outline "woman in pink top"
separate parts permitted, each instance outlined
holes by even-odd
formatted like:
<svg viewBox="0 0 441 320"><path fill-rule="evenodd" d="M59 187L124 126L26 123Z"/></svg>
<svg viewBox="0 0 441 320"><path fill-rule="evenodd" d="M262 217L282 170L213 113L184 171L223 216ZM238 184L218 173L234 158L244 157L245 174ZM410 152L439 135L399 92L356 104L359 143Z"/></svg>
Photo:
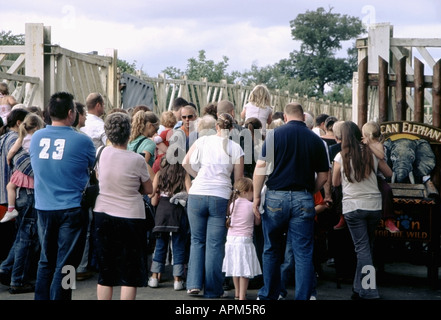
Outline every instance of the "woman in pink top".
<svg viewBox="0 0 441 320"><path fill-rule="evenodd" d="M235 299L242 300L246 300L246 296L249 280L262 273L260 265L253 241L253 235L254 225L259 225L261 222L260 217L253 214L253 182L249 177L244 177L237 180L234 185L234 189L230 199L227 215L227 223L228 231L222 270L227 277L232 276L235 289Z"/></svg>
<svg viewBox="0 0 441 320"><path fill-rule="evenodd" d="M108 115L105 120L104 130L112 146L106 146L102 151L97 166L97 175L100 191L93 210L94 214L96 233L96 245L99 273L97 289L97 296L99 300L112 300L113 286L121 286L121 300L134 300L136 296L136 288L147 286L147 230L143 194L152 194L153 188L146 162L143 156L127 149L131 126L131 121L128 114L117 112Z"/></svg>
<svg viewBox="0 0 441 320"><path fill-rule="evenodd" d="M273 111L270 105L271 103L271 96L269 91L265 85L260 84L255 87L250 94L248 102L244 107L241 113L241 118L246 121L248 119L253 117L257 118L261 121L262 125L262 134L265 135L266 131L267 124L271 124L272 120L272 113Z"/></svg>

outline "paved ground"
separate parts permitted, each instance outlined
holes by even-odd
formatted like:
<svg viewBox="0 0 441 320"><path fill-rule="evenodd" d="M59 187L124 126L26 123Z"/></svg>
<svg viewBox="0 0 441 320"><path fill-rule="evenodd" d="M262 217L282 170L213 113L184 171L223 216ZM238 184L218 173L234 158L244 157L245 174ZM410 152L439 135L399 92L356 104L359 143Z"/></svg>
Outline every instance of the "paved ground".
<svg viewBox="0 0 441 320"><path fill-rule="evenodd" d="M381 300L396 300L400 301L407 300L412 301L435 300L441 300L441 287L438 283L438 289L430 287L427 278L427 267L405 263L391 263L385 265L385 273L381 278L377 278L377 285L381 296ZM159 288L151 288L147 287L138 289L137 300L177 300L196 301L201 304L208 299L200 297L190 296L184 291L174 291L170 265L168 266ZM323 264L323 274L318 280L317 289L318 293L317 300L350 300L352 283L350 278L345 280L341 283L341 288L337 287L335 268ZM76 281L76 288L73 293L73 300L96 300L96 287L97 275L85 281ZM30 293L13 295L8 292L8 287L0 285L0 301L9 300L33 300L34 294ZM248 290L248 296L249 300L256 300L257 294L257 288L252 288ZM289 287L289 292L287 300L293 300L294 287ZM234 294L234 290L229 290L230 298L221 300L233 300ZM118 298L119 290L115 290L115 298Z"/></svg>

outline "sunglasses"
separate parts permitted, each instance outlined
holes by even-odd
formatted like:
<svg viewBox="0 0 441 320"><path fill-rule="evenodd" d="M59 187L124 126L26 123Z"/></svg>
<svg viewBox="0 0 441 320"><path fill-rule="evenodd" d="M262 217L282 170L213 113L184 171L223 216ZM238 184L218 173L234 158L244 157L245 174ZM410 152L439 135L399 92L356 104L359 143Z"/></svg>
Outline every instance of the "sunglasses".
<svg viewBox="0 0 441 320"><path fill-rule="evenodd" d="M185 116L185 115L180 117L183 119L188 119L186 118L191 119L192 119L194 115L189 115Z"/></svg>

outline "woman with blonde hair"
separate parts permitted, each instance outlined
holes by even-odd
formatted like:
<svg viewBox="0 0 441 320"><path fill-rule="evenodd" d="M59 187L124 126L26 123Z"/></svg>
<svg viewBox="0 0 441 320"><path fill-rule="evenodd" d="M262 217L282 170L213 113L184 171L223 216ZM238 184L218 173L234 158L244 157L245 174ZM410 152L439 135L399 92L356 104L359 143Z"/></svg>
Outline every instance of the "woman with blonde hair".
<svg viewBox="0 0 441 320"><path fill-rule="evenodd" d="M272 114L273 110L271 106L271 96L269 91L265 85L260 84L254 87L249 96L248 103L244 107L241 113L241 118L246 121L249 118L253 117L257 118L261 121L262 125L262 132L265 136L266 130L266 126L271 124L272 120Z"/></svg>
<svg viewBox="0 0 441 320"><path fill-rule="evenodd" d="M148 165L151 177L154 177L154 173L152 169L155 160L155 156L156 144L151 138L157 133L159 126L159 119L156 114L150 111L146 111L140 110L133 115L131 121L132 127L130 137L128 143L128 150L130 150L143 155Z"/></svg>

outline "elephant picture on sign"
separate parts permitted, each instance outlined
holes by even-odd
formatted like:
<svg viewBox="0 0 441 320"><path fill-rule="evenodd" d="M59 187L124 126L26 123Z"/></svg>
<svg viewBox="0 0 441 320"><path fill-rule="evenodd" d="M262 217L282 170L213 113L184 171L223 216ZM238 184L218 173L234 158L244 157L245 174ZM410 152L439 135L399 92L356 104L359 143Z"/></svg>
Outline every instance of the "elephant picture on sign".
<svg viewBox="0 0 441 320"><path fill-rule="evenodd" d="M431 173L435 166L435 155L431 147L429 142L423 139L411 139L404 138L395 140L387 139L384 143L386 159L388 164L392 169L393 175L390 182L393 183L405 183L418 184L426 182L430 177Z"/></svg>

